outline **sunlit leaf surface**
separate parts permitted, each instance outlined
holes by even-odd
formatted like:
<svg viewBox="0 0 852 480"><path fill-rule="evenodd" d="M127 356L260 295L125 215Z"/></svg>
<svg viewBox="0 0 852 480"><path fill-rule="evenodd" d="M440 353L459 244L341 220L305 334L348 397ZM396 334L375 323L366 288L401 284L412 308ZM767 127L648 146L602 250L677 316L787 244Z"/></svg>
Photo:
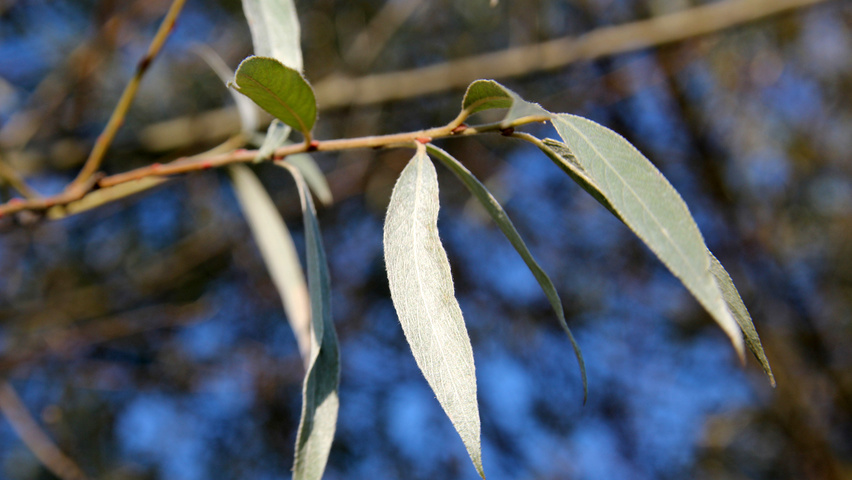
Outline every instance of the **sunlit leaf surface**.
<svg viewBox="0 0 852 480"><path fill-rule="evenodd" d="M620 135L587 119L567 114L559 114L552 119L557 131L595 187L604 195L613 210L684 284L727 334L742 358L744 348L742 334L726 303L710 269L710 260L701 234L681 197L656 168L645 157Z"/></svg>
<svg viewBox="0 0 852 480"><path fill-rule="evenodd" d="M460 307L455 297L449 262L438 235L437 224L439 205L437 175L424 147L420 145L416 154L402 172L393 189L384 228L385 259L392 299L405 335L416 361L441 405L460 435L479 474L484 477L481 460L480 423L476 393L477 389L472 349Z"/></svg>

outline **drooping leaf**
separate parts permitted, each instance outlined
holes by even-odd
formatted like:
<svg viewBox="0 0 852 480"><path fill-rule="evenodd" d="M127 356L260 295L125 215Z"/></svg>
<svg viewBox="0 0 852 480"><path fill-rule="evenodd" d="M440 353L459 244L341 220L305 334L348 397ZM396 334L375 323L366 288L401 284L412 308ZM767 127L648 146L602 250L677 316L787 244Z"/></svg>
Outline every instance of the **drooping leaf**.
<svg viewBox="0 0 852 480"><path fill-rule="evenodd" d="M587 119L567 114L558 114L552 120L557 131L584 172L605 198L615 213L651 250L687 288L727 334L742 359L744 350L742 334L726 303L710 269L710 260L701 234L682 198L651 162L620 135Z"/></svg>
<svg viewBox="0 0 852 480"><path fill-rule="evenodd" d="M234 90L228 89L236 104L240 119L242 131L246 133L250 133L254 132L258 129L259 121L259 113L258 106L248 98L242 95L237 94ZM195 47L194 51L201 56L226 86L232 80L234 73L227 65L221 57L210 47L202 44Z"/></svg>
<svg viewBox="0 0 852 480"><path fill-rule="evenodd" d="M333 199L330 187L324 174L310 154L300 153L287 156L286 161L297 168L298 168L311 190L323 205L332 205Z"/></svg>
<svg viewBox="0 0 852 480"><path fill-rule="evenodd" d="M467 111L471 114L488 109L503 108L509 109L502 121L502 126L507 126L512 122L523 117L532 116L550 117L552 114L544 109L538 104L526 101L513 91L492 80L478 80L469 85L462 103L462 109Z"/></svg>
<svg viewBox="0 0 852 480"><path fill-rule="evenodd" d="M472 349L459 304L455 298L450 266L438 234L437 221L439 207L437 175L423 145L419 145L417 152L402 172L392 192L384 228L384 250L392 299L405 335L417 363L441 405L460 435L479 474L484 478L481 460L480 422L476 393L477 389Z"/></svg>
<svg viewBox="0 0 852 480"><path fill-rule="evenodd" d="M549 277L535 260L503 208L496 199L478 179L461 163L447 152L429 143L427 150L433 157L437 158L455 174L465 185L483 206L522 258L538 282L548 299L563 329L566 333L571 343L580 368L584 394L584 404L588 394L586 370L585 365L581 351L566 321L562 304L555 287Z"/></svg>
<svg viewBox="0 0 852 480"><path fill-rule="evenodd" d="M285 65L298 71L303 71L303 61L300 43L300 25L293 0L242 0L243 9L251 32L255 55L265 57L275 58Z"/></svg>
<svg viewBox="0 0 852 480"><path fill-rule="evenodd" d="M338 341L331 315L330 282L327 261L313 202L304 180L296 167L288 166L297 184L303 212L308 278L311 306L311 348L310 359L303 387L303 403L296 443L293 480L320 480L324 472L334 436L339 406L338 390L340 369Z"/></svg>
<svg viewBox="0 0 852 480"><path fill-rule="evenodd" d="M275 150L286 143L292 130L290 126L286 125L278 119L273 119L267 130L254 161L259 162L270 158Z"/></svg>
<svg viewBox="0 0 852 480"><path fill-rule="evenodd" d="M231 86L251 99L262 108L286 124L300 132L308 139L317 117L317 106L314 91L298 70L286 66L274 58L252 56L247 58L239 65Z"/></svg>
<svg viewBox="0 0 852 480"><path fill-rule="evenodd" d="M711 263L710 270L714 276L721 290L730 311L744 333L746 344L758 361L768 377L773 388L776 384L775 379L750 315L743 302L730 276L715 256L708 251L709 258Z"/></svg>
<svg viewBox="0 0 852 480"><path fill-rule="evenodd" d="M228 167L237 199L249 225L267 268L282 300L287 317L296 337L302 358L307 366L311 349L310 316L310 301L303 271L292 238L277 209L262 185L252 171L244 165L235 164Z"/></svg>

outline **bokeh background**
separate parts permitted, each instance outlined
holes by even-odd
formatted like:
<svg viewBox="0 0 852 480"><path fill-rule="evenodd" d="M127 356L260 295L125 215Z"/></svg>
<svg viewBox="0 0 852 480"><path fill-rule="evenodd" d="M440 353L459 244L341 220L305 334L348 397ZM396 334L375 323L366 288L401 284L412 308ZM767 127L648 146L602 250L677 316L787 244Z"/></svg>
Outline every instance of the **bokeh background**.
<svg viewBox="0 0 852 480"><path fill-rule="evenodd" d="M529 146L497 136L440 142L494 190L559 290L589 367L589 399L585 407L574 356L542 293L516 253L451 174L439 168L443 205L439 225L474 348L479 385L485 470L492 479L852 479L852 38L852 1L832 0L696 38L499 80L550 110L584 115L619 132L640 148L681 192L716 256L728 268L754 318L779 384L772 390L753 358L742 368L725 337L683 288L632 234L550 162ZM52 223L29 215L2 219L0 238L0 372L44 431L92 479L289 479L303 371L281 304L223 172L209 171L176 179L150 192ZM391 187L411 151L357 151L316 157L330 181L335 203L319 212L332 275L334 316L342 345L341 412L326 479L477 479L461 443L410 356L390 300L381 247L383 217ZM0 158L42 194L58 193L79 169L170 3L163 0L0 0ZM493 8L487 0L299 0L306 74L318 86L327 80L408 69L621 24L699 6L700 0L502 0ZM240 2L189 0L161 56L151 68L103 169L112 173L205 150L240 130L228 90L192 49L207 44L234 68L252 49ZM457 114L463 89L369 104L322 109L316 137L331 138L411 130L444 124ZM53 479L4 419L0 417L0 479ZM256 168L302 247L298 199L285 171L263 164Z"/></svg>

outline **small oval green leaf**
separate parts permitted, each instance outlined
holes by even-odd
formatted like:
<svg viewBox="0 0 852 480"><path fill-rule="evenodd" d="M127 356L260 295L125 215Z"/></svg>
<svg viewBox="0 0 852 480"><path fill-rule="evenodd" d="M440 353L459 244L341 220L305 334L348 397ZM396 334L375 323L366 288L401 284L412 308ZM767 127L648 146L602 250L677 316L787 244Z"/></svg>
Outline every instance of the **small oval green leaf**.
<svg viewBox="0 0 852 480"><path fill-rule="evenodd" d="M477 80L468 87L462 102L462 109L471 114L488 109L503 108L509 109L501 123L506 127L514 121L524 117L537 116L549 118L553 115L538 104L526 101L516 93L493 80Z"/></svg>
<svg viewBox="0 0 852 480"><path fill-rule="evenodd" d="M252 56L245 59L238 67L231 86L254 101L259 106L286 124L302 133L308 140L317 117L317 104L313 90L298 70L286 66L274 58Z"/></svg>
<svg viewBox="0 0 852 480"><path fill-rule="evenodd" d="M579 365L583 387L583 399L585 404L588 394L586 369L581 350L567 324L561 300L550 278L536 261L505 211L496 199L478 179L460 162L447 152L429 143L426 148L433 157L437 158L459 178L483 206L522 258L540 285L558 318L560 325L566 333L570 341Z"/></svg>
<svg viewBox="0 0 852 480"><path fill-rule="evenodd" d="M417 363L445 412L459 433L477 471L484 478L481 456L480 433L480 420L476 394L477 390L472 348L460 308L455 296L449 262L438 235L437 222L439 206L437 177L435 169L422 144L418 144L418 151L402 172L393 189L384 226L384 242L385 258L392 299L405 335Z"/></svg>
<svg viewBox="0 0 852 480"><path fill-rule="evenodd" d="M566 114L558 114L553 117L553 124L593 187L603 195L614 212L651 250L687 288L727 334L742 359L744 354L743 336L724 299L721 291L710 269L710 261L703 238L686 205L680 196L654 165L620 135L602 126L584 118Z"/></svg>

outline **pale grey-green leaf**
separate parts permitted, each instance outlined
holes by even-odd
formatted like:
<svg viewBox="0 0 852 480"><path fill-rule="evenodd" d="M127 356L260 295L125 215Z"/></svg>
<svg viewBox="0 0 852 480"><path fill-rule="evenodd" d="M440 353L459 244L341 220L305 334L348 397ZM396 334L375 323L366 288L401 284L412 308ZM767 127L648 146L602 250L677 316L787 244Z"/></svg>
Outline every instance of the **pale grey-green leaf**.
<svg viewBox="0 0 852 480"><path fill-rule="evenodd" d="M604 196L614 211L689 290L729 337L741 358L744 350L742 334L726 303L710 269L710 262L702 236L681 197L650 161L618 134L587 119L567 114L558 114L552 120L557 131L592 183Z"/></svg>
<svg viewBox="0 0 852 480"><path fill-rule="evenodd" d="M758 361L768 377L773 388L776 384L775 379L750 315L743 302L730 276L715 256L708 251L708 253L711 263L710 269L716 280L721 290L729 309L742 330L744 334L746 344Z"/></svg>
<svg viewBox="0 0 852 480"><path fill-rule="evenodd" d="M278 119L273 119L269 126L262 142L255 157L255 162L259 162L270 158L275 150L285 144L292 130L293 129Z"/></svg>
<svg viewBox="0 0 852 480"><path fill-rule="evenodd" d="M282 300L287 317L296 338L302 357L307 365L310 349L310 301L304 276L292 238L276 207L255 175L247 166L235 164L228 167L237 199L251 230L265 264Z"/></svg>
<svg viewBox="0 0 852 480"><path fill-rule="evenodd" d="M228 90L235 102L241 123L242 131L250 134L256 131L259 125L259 113L258 106L249 98L229 88ZM227 65L221 57L210 47L202 44L195 47L194 49L226 85L232 80L234 73Z"/></svg>
<svg viewBox="0 0 852 480"><path fill-rule="evenodd" d="M323 205L332 205L333 199L330 187L324 174L310 154L300 153L286 156L286 161L298 168L311 190Z"/></svg>
<svg viewBox="0 0 852 480"><path fill-rule="evenodd" d="M439 207L437 174L422 144L417 152L402 172L393 189L384 228L384 242L385 258L392 299L405 335L417 363L441 405L460 435L479 474L484 477L481 460L480 421L476 394L477 390L472 349L459 304L455 298L450 266L438 234L437 221Z"/></svg>
<svg viewBox="0 0 852 480"><path fill-rule="evenodd" d="M588 392L586 370L581 350L567 324L561 300L551 280L534 258L502 206L481 182L463 165L455 158L447 152L430 143L426 148L433 157L437 158L459 178L483 206L522 258L534 276L544 292L557 316L559 323L569 338L579 365L583 386L583 398L585 403Z"/></svg>
<svg viewBox="0 0 852 480"><path fill-rule="evenodd" d="M275 58L287 66L299 71L303 71L303 61L300 43L300 25L293 0L242 0L243 9L251 32L255 55L265 57Z"/></svg>
<svg viewBox="0 0 852 480"><path fill-rule="evenodd" d="M309 290L311 303L311 348L310 361L303 386L303 403L295 450L293 480L317 480L321 479L326 466L335 431L339 407L338 387L340 370L338 341L331 314L330 280L327 262L315 209L306 183L296 168L288 167L297 184L303 213Z"/></svg>

